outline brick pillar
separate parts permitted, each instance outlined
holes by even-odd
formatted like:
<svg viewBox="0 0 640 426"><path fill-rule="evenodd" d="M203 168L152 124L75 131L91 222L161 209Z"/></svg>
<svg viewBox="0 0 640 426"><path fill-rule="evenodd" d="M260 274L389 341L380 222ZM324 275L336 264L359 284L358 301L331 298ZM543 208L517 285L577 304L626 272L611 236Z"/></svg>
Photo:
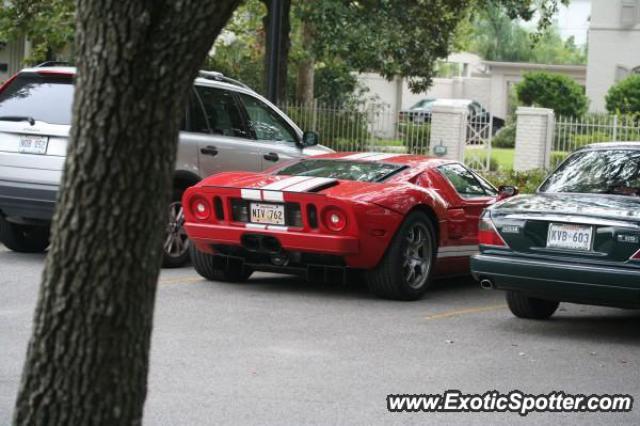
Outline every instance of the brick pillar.
<svg viewBox="0 0 640 426"><path fill-rule="evenodd" d="M526 171L534 169L549 169L551 152L555 127L555 118L553 109L525 107L519 107L516 112L517 120L514 165L514 170L519 171Z"/></svg>
<svg viewBox="0 0 640 426"><path fill-rule="evenodd" d="M445 146L447 150L447 154L441 157L461 161L464 161L464 151L466 146L467 124L467 117L468 111L466 106L462 105L452 105L449 103L440 103L436 101L432 109L431 122L430 151L432 155L436 155L435 150L437 146Z"/></svg>

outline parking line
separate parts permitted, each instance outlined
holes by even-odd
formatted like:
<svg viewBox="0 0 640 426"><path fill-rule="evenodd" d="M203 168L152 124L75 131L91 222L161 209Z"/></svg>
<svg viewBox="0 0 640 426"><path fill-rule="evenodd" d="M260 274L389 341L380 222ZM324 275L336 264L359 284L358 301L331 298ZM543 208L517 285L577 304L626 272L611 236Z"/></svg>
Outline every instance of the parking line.
<svg viewBox="0 0 640 426"><path fill-rule="evenodd" d="M428 320L441 319L453 317L470 314L480 313L498 310L502 309L507 308L507 304L502 304L498 305L494 305L463 309L436 314L425 317Z"/></svg>
<svg viewBox="0 0 640 426"><path fill-rule="evenodd" d="M188 284L200 282L205 280L202 277L186 276L182 277L180 277L168 279L160 280L159 279L158 284L162 285L169 284Z"/></svg>

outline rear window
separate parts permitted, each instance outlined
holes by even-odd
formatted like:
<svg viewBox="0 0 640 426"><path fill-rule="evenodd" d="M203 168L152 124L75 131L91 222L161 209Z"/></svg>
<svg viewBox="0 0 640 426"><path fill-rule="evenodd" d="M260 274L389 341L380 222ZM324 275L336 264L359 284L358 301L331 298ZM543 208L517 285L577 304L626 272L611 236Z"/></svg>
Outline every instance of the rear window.
<svg viewBox="0 0 640 426"><path fill-rule="evenodd" d="M380 182L386 179L392 175L406 168L406 165L401 165L385 163L348 161L339 160L317 159L311 160L302 160L299 162L281 169L275 173L279 175L321 177L364 182Z"/></svg>
<svg viewBox="0 0 640 426"><path fill-rule="evenodd" d="M0 93L0 121L4 115L14 117L19 116L30 117L36 120L52 124L71 125L72 105L74 92L73 79L69 76L28 74L21 74Z"/></svg>
<svg viewBox="0 0 640 426"><path fill-rule="evenodd" d="M593 150L579 151L567 159L543 184L540 189L541 192L560 193L592 193L640 196L640 150L613 149L611 150Z"/></svg>

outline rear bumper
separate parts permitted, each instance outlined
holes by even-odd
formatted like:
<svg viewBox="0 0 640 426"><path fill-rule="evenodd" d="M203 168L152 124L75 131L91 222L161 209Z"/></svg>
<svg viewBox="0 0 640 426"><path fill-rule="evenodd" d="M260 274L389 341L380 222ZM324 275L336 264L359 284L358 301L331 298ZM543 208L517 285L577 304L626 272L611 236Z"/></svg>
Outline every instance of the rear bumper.
<svg viewBox="0 0 640 426"><path fill-rule="evenodd" d="M185 228L189 237L201 251L212 252L212 245L219 245L242 246L242 236L247 235L259 235L272 237L278 240L282 248L286 251L295 251L343 256L347 257L358 254L360 250L359 240L355 237L338 235L332 235L309 233L263 229L259 230L238 226L186 223Z"/></svg>
<svg viewBox="0 0 640 426"><path fill-rule="evenodd" d="M26 183L0 180L0 212L6 217L21 220L33 220L50 221L53 215L58 189L58 185L47 185Z"/></svg>
<svg viewBox="0 0 640 426"><path fill-rule="evenodd" d="M554 262L529 259L521 259L511 256L481 254L471 257L471 270L475 279L491 279L496 289L518 291L534 297L552 300L619 307L640 308L640 267L597 266L563 262Z"/></svg>

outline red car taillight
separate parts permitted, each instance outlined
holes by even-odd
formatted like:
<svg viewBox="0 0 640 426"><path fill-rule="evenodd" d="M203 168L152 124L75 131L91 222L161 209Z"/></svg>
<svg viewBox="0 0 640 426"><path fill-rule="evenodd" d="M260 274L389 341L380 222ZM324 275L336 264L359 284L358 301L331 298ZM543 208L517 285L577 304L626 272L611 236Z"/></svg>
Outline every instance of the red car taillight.
<svg viewBox="0 0 640 426"><path fill-rule="evenodd" d="M630 260L639 261L640 261L640 250L638 250L635 254L631 256Z"/></svg>
<svg viewBox="0 0 640 426"><path fill-rule="evenodd" d="M507 248L508 246L495 227L495 226L489 215L485 215L480 219L479 226L478 240L480 245L498 247L502 247Z"/></svg>
<svg viewBox="0 0 640 426"><path fill-rule="evenodd" d="M323 221L326 227L330 230L334 232L340 232L344 230L347 225L347 217L345 213L341 210L334 207L326 209L323 215Z"/></svg>
<svg viewBox="0 0 640 426"><path fill-rule="evenodd" d="M196 197L191 200L190 204L191 208L191 211L195 217L199 220L205 220L209 218L211 214L211 208L208 202L204 198Z"/></svg>

